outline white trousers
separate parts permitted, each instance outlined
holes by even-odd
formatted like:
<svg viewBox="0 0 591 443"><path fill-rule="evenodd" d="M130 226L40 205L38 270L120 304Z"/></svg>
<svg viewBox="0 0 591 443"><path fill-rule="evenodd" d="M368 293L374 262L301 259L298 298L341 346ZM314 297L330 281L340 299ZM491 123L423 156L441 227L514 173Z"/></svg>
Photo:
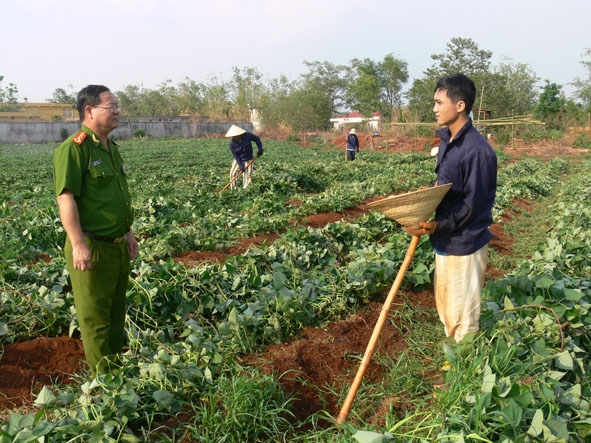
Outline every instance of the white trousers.
<svg viewBox="0 0 591 443"><path fill-rule="evenodd" d="M250 183L252 179L252 175L253 167L252 162L246 169L242 175L242 184L244 189L246 189ZM233 161L230 172L230 180L232 180L240 171L239 165L235 159ZM241 179L239 178L231 183L230 188L231 190L237 189L237 182Z"/></svg>
<svg viewBox="0 0 591 443"><path fill-rule="evenodd" d="M483 288L488 258L488 244L472 254L465 256L458 256L435 254L435 275L434 279L436 304L439 317L445 328L446 336L453 337L458 344L468 333L478 331L481 308L481 292Z"/></svg>

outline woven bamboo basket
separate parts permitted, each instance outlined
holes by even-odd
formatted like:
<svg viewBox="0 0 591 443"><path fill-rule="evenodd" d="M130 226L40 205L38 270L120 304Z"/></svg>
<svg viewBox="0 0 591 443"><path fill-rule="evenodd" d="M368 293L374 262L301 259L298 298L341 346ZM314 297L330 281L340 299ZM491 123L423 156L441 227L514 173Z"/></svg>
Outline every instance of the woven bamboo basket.
<svg viewBox="0 0 591 443"><path fill-rule="evenodd" d="M451 187L451 183L427 188L403 194L391 196L368 204L370 208L381 212L388 217L393 219L404 226L418 227L420 221L427 221L435 211L440 202Z"/></svg>

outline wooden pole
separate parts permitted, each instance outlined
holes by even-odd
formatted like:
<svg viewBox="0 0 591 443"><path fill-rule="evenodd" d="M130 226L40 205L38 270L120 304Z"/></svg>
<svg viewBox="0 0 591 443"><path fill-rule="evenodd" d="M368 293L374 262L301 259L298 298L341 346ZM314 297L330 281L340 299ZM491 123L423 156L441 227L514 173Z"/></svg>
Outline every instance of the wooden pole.
<svg viewBox="0 0 591 443"><path fill-rule="evenodd" d="M242 175L247 168L255 161L256 157L249 161L242 170L240 170L238 174L237 174L231 179L229 183L224 186L223 188L216 192L218 193L218 194L225 190L228 187L241 175Z"/></svg>
<svg viewBox="0 0 591 443"><path fill-rule="evenodd" d="M405 274L411 262L418 244L420 237L413 236L400 269L384 303L377 322L375 326L361 363L345 401L337 418L337 423L342 424L345 420L349 412L351 406L375 348L380 334L387 317L388 313Z"/></svg>
<svg viewBox="0 0 591 443"><path fill-rule="evenodd" d="M512 110L511 128L512 140L512 146L513 150L515 146L515 136L514 125L514 121L513 117L514 111Z"/></svg>
<svg viewBox="0 0 591 443"><path fill-rule="evenodd" d="M482 108L482 104L484 92L484 84L482 85L480 101L479 105L478 118L478 123L480 120L480 115Z"/></svg>
<svg viewBox="0 0 591 443"><path fill-rule="evenodd" d="M344 152L345 154L345 162L349 161L348 160L348 152L347 148L348 142L348 133L345 138L345 148Z"/></svg>

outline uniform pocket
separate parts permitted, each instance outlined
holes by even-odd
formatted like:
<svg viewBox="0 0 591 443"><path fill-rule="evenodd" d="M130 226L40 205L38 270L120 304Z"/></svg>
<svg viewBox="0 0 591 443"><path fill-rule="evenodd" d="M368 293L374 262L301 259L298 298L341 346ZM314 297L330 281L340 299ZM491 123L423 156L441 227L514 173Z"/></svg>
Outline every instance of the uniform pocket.
<svg viewBox="0 0 591 443"><path fill-rule="evenodd" d="M93 192L95 192L99 195L105 195L112 191L115 180L115 175L113 170L101 163L95 162L89 167L89 186Z"/></svg>

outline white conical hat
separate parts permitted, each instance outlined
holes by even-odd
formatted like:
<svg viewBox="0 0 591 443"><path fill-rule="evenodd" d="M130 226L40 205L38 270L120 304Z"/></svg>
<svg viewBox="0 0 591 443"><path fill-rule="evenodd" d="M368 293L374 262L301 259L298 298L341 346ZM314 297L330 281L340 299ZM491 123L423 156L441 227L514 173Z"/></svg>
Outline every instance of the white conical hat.
<svg viewBox="0 0 591 443"><path fill-rule="evenodd" d="M245 133L246 131L243 129L235 125L232 125L225 135L226 138L234 137Z"/></svg>
<svg viewBox="0 0 591 443"><path fill-rule="evenodd" d="M426 188L411 192L399 195L392 196L367 204L370 208L375 209L404 226L418 227L419 222L428 220L450 188L452 183Z"/></svg>
<svg viewBox="0 0 591 443"><path fill-rule="evenodd" d="M356 134L356 132L355 128L353 128L348 132L351 134Z"/></svg>

